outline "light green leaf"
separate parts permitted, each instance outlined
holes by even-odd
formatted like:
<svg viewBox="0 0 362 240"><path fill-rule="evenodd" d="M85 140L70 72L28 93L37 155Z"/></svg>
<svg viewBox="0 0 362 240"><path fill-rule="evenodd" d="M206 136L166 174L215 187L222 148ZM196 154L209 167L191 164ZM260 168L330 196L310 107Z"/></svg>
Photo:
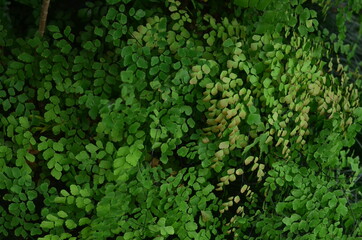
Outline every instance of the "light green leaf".
<svg viewBox="0 0 362 240"><path fill-rule="evenodd" d="M285 225L289 226L294 222L300 219L301 217L297 214L292 214L291 217L284 217L282 220L282 221Z"/></svg>
<svg viewBox="0 0 362 240"><path fill-rule="evenodd" d="M259 114L249 114L247 118L247 123L250 125L259 125L257 124L261 123L261 118Z"/></svg>
<svg viewBox="0 0 362 240"><path fill-rule="evenodd" d="M233 43L232 39L229 38L227 39L223 42L223 46L226 47L230 47L234 45L234 41Z"/></svg>
<svg viewBox="0 0 362 240"><path fill-rule="evenodd" d="M77 227L77 225L73 220L69 219L68 218L65 222L66 227L69 229L73 229Z"/></svg>
<svg viewBox="0 0 362 240"><path fill-rule="evenodd" d="M48 160L55 155L53 154L55 153L53 149L49 148L47 149L43 152L43 156L45 160Z"/></svg>
<svg viewBox="0 0 362 240"><path fill-rule="evenodd" d="M189 106L184 106L183 109L184 113L189 116L192 114L192 108Z"/></svg>
<svg viewBox="0 0 362 240"><path fill-rule="evenodd" d="M105 149L108 154L112 154L114 150L114 146L112 142L107 142L106 147L106 149Z"/></svg>
<svg viewBox="0 0 362 240"><path fill-rule="evenodd" d="M54 142L53 145L53 149L56 151L60 152L64 151L64 145L60 142Z"/></svg>
<svg viewBox="0 0 362 240"><path fill-rule="evenodd" d="M307 35L308 31L308 30L304 25L300 25L298 28L298 30L301 35L302 36L303 36Z"/></svg>
<svg viewBox="0 0 362 240"><path fill-rule="evenodd" d="M82 226L90 223L91 221L89 218L85 217L81 218L79 220L79 226Z"/></svg>
<svg viewBox="0 0 362 240"><path fill-rule="evenodd" d="M187 222L185 225L186 230L189 231L193 231L197 230L197 224L194 222Z"/></svg>
<svg viewBox="0 0 362 240"><path fill-rule="evenodd" d="M336 209L336 212L341 215L344 216L346 216L348 212L348 208L344 205L340 203Z"/></svg>
<svg viewBox="0 0 362 240"><path fill-rule="evenodd" d="M60 179L62 175L62 173L54 168L53 168L51 172L51 174L55 179L60 180Z"/></svg>
<svg viewBox="0 0 362 240"><path fill-rule="evenodd" d="M70 188L71 194L75 196L79 194L79 191L78 186L77 186L73 184L69 186L71 187Z"/></svg>
<svg viewBox="0 0 362 240"><path fill-rule="evenodd" d="M93 144L91 143L89 144L87 144L86 147L87 151L91 153L96 153L96 152L99 148Z"/></svg>
<svg viewBox="0 0 362 240"><path fill-rule="evenodd" d="M268 78L267 78L263 81L263 85L265 88L269 88L270 84L271 84L272 80Z"/></svg>
<svg viewBox="0 0 362 240"><path fill-rule="evenodd" d="M124 146L124 147L119 148L117 152L117 156L119 157L121 156L125 156L130 152L130 148L128 146Z"/></svg>
<svg viewBox="0 0 362 240"><path fill-rule="evenodd" d="M87 152L86 151L82 151L78 154L77 154L75 158L79 161L81 161L89 159L89 156Z"/></svg>
<svg viewBox="0 0 362 240"><path fill-rule="evenodd" d="M172 235L174 234L174 228L171 226L166 226L164 229L167 234Z"/></svg>
<svg viewBox="0 0 362 240"><path fill-rule="evenodd" d="M185 157L187 154L189 150L188 148L183 146L182 148L181 146L181 148L177 150L177 154L182 157Z"/></svg>
<svg viewBox="0 0 362 240"><path fill-rule="evenodd" d="M68 216L68 214L67 213L63 211L60 211L57 213L59 217L63 218L67 218Z"/></svg>
<svg viewBox="0 0 362 240"><path fill-rule="evenodd" d="M40 227L46 229L50 229L54 228L54 223L50 221L42 221L40 225Z"/></svg>
<svg viewBox="0 0 362 240"><path fill-rule="evenodd" d="M159 63L159 57L155 56L154 55L151 59L151 66L154 66Z"/></svg>
<svg viewBox="0 0 362 240"><path fill-rule="evenodd" d="M142 152L140 150L136 149L135 150L126 156L126 160L130 165L135 166L136 166L142 155Z"/></svg>

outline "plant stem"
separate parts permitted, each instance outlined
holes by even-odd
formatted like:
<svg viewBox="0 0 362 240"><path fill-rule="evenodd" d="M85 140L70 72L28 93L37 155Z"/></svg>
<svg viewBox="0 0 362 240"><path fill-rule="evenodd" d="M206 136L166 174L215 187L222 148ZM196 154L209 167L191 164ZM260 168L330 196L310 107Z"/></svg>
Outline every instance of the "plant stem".
<svg viewBox="0 0 362 240"><path fill-rule="evenodd" d="M44 34L46 23L48 12L48 11L50 0L43 0L41 13L39 27L39 32L42 37Z"/></svg>

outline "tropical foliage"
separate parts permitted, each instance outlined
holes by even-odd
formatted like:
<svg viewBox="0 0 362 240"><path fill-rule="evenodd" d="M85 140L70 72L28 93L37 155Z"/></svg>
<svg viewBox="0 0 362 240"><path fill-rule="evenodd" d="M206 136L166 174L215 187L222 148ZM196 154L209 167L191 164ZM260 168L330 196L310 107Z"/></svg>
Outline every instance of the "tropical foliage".
<svg viewBox="0 0 362 240"><path fill-rule="evenodd" d="M161 0L51 1L45 35L41 36L37 31L41 7L41 0L0 0L0 131L0 236L6 239L169 239L355 239L362 234L362 171L358 153L358 134L362 129L362 109L360 105L361 77L358 40L358 28L352 38L348 28L350 21L360 28L356 18L362 9L362 2L358 1L252 0L219 1L215 0ZM336 18L328 18L334 10Z"/></svg>

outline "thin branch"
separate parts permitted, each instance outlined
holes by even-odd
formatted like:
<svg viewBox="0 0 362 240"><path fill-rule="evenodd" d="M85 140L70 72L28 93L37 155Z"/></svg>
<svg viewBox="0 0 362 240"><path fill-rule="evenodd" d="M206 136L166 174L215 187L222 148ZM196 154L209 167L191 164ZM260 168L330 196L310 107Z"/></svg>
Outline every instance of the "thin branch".
<svg viewBox="0 0 362 240"><path fill-rule="evenodd" d="M39 27L39 30L40 36L43 36L45 31L46 23L48 13L49 3L50 5L50 0L43 0L41 12Z"/></svg>

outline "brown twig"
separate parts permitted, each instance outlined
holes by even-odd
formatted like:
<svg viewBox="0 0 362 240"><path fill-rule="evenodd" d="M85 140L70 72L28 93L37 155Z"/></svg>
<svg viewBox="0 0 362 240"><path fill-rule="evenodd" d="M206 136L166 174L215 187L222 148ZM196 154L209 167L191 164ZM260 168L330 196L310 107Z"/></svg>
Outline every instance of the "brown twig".
<svg viewBox="0 0 362 240"><path fill-rule="evenodd" d="M47 15L48 15L48 11L50 0L43 0L41 13L39 27L39 32L42 37L44 34L45 29L46 25Z"/></svg>

